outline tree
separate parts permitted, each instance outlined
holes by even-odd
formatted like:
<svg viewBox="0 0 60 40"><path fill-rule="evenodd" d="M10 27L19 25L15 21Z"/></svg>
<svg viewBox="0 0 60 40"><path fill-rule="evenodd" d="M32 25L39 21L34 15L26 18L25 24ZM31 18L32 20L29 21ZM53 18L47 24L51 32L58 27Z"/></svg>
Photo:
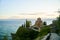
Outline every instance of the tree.
<svg viewBox="0 0 60 40"><path fill-rule="evenodd" d="M53 20L53 24L57 27L60 27L60 15L59 18L58 16L56 20Z"/></svg>
<svg viewBox="0 0 60 40"><path fill-rule="evenodd" d="M39 32L29 28L31 23L31 21L27 21L26 19L26 24L23 25L19 27L16 33L17 34L11 34L12 36L12 40L33 40L38 37ZM26 29L25 27L26 25Z"/></svg>
<svg viewBox="0 0 60 40"><path fill-rule="evenodd" d="M31 23L31 21L26 20L26 27L30 27Z"/></svg>
<svg viewBox="0 0 60 40"><path fill-rule="evenodd" d="M38 33L40 33L31 29L23 28L25 27L21 27L17 30L16 34L20 39L21 40L29 40L27 39L32 40L38 37Z"/></svg>
<svg viewBox="0 0 60 40"><path fill-rule="evenodd" d="M43 22L43 25L47 25L46 22Z"/></svg>
<svg viewBox="0 0 60 40"><path fill-rule="evenodd" d="M7 36L4 36L3 40L8 40Z"/></svg>
<svg viewBox="0 0 60 40"><path fill-rule="evenodd" d="M50 27L48 26L43 27L40 31L40 37L43 36L44 36L49 33L50 33Z"/></svg>
<svg viewBox="0 0 60 40"><path fill-rule="evenodd" d="M59 33L60 31L60 14L58 18L57 16L57 19L52 21L54 22L52 23L57 29L56 28L56 33Z"/></svg>

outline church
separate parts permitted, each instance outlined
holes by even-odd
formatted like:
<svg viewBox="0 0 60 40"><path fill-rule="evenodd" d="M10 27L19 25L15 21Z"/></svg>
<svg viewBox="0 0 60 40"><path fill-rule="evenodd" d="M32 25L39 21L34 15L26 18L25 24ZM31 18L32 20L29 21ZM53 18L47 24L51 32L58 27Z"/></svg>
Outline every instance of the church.
<svg viewBox="0 0 60 40"><path fill-rule="evenodd" d="M40 31L41 28L43 24L41 18L37 18L37 19L34 25L31 27L33 30Z"/></svg>

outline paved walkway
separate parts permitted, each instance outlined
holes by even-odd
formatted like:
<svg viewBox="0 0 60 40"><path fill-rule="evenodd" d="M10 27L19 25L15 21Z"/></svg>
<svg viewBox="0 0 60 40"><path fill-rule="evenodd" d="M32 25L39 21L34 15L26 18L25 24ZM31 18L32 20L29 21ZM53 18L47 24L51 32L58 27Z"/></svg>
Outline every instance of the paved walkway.
<svg viewBox="0 0 60 40"><path fill-rule="evenodd" d="M49 35L48 33L46 36L45 35L43 39L40 40L46 40L47 36L50 36Z"/></svg>
<svg viewBox="0 0 60 40"><path fill-rule="evenodd" d="M51 33L50 39L48 40L60 40L60 36L55 33ZM46 38L50 35L48 34L45 36L44 37L42 40L46 40Z"/></svg>
<svg viewBox="0 0 60 40"><path fill-rule="evenodd" d="M51 35L50 40L60 40L60 36L55 33L51 33Z"/></svg>

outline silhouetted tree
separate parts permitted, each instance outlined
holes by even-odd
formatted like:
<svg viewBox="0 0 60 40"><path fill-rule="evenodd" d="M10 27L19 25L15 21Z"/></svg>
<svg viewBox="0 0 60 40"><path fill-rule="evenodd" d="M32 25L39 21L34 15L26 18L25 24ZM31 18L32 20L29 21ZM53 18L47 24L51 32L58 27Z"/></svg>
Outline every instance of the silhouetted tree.
<svg viewBox="0 0 60 40"><path fill-rule="evenodd" d="M57 19L52 21L54 22L52 23L57 29L56 28L56 33L59 33L60 31L60 14L58 18L57 16Z"/></svg>
<svg viewBox="0 0 60 40"><path fill-rule="evenodd" d="M40 33L31 29L23 28L25 27L21 27L17 30L16 34L20 39L21 40L29 40L27 39L32 40L38 37L38 33Z"/></svg>
<svg viewBox="0 0 60 40"><path fill-rule="evenodd" d="M16 33L17 34L11 34L12 36L12 40L33 40L38 37L39 32L29 28L30 27L30 23L32 22L26 20L26 24L23 25L19 27ZM24 27L25 25L26 27L27 28Z"/></svg>
<svg viewBox="0 0 60 40"><path fill-rule="evenodd" d="M7 36L4 36L3 40L8 40Z"/></svg>
<svg viewBox="0 0 60 40"><path fill-rule="evenodd" d="M30 27L31 23L31 21L26 20L26 27Z"/></svg>
<svg viewBox="0 0 60 40"><path fill-rule="evenodd" d="M46 22L43 22L43 25L47 25Z"/></svg>
<svg viewBox="0 0 60 40"><path fill-rule="evenodd" d="M45 35L49 33L50 33L50 27L48 26L43 27L40 31L40 37Z"/></svg>

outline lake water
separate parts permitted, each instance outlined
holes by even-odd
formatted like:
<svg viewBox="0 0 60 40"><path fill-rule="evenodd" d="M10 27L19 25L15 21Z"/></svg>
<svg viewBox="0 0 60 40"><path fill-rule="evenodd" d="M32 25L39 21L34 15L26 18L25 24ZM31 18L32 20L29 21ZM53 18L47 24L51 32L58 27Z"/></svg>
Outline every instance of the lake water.
<svg viewBox="0 0 60 40"><path fill-rule="evenodd" d="M0 20L0 38L1 38L5 35L10 36L12 34L10 33L15 33L19 27L20 26L25 23L26 20L24 19L3 19L5 20ZM47 22L47 24L51 24L53 19L42 19L42 20ZM34 24L36 20L34 19L28 19L31 20L33 26L33 24Z"/></svg>

